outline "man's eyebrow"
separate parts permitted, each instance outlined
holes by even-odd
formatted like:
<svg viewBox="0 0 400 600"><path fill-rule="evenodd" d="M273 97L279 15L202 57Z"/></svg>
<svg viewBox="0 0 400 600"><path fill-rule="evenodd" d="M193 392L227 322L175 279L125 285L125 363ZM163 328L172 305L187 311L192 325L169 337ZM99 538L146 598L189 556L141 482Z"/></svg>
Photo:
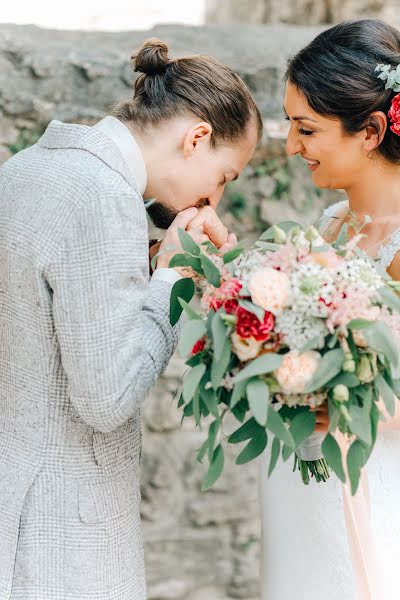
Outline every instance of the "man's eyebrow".
<svg viewBox="0 0 400 600"><path fill-rule="evenodd" d="M291 118L293 121L306 120L316 123L318 122L316 120L304 115L300 115L298 116L291 117ZM285 108L283 108L285 114L289 119L289 117Z"/></svg>

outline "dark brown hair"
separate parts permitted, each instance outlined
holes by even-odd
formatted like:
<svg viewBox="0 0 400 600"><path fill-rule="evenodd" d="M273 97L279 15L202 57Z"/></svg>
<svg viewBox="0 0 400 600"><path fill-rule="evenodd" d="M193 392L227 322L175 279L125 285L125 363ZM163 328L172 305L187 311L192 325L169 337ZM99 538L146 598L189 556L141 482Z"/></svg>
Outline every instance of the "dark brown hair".
<svg viewBox="0 0 400 600"><path fill-rule="evenodd" d="M289 62L286 78L303 93L312 109L321 115L337 117L341 120L344 130L350 134L358 132L370 124L379 131L378 126L370 116L373 111L382 111L387 115L395 93L391 89L385 90L385 82L378 78L375 69L378 63L388 64L395 68L400 64L400 31L382 21L371 19L342 22L322 32L310 44L295 55ZM400 164L400 137L393 133L389 127L376 151L390 162Z"/></svg>
<svg viewBox="0 0 400 600"><path fill-rule="evenodd" d="M254 120L261 137L263 124L260 112L243 80L229 68L211 57L198 55L182 57L170 60L168 56L168 46L160 40L152 39L144 43L138 51L131 57L135 71L142 73L135 83L133 99L123 102L115 107L112 114L124 122L131 122L136 126L142 128L148 125L158 125L172 118L186 114L194 115L210 124L213 129L212 141L214 145L220 141L234 142L244 134L250 122Z"/></svg>

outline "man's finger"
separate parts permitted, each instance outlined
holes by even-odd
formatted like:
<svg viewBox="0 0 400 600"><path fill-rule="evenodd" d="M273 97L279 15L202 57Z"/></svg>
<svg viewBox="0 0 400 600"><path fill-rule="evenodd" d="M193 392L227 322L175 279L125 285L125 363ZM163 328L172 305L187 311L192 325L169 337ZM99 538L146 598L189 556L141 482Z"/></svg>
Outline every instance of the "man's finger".
<svg viewBox="0 0 400 600"><path fill-rule="evenodd" d="M195 207L191 207L178 213L171 226L176 229L181 228L186 229L187 225L196 217L198 213L198 209Z"/></svg>
<svg viewBox="0 0 400 600"><path fill-rule="evenodd" d="M207 234L212 242L219 248L223 245L227 243L228 237L228 229L223 224L214 210L209 206L200 208L197 215L190 223L188 229L194 228L198 229L202 227L205 234Z"/></svg>

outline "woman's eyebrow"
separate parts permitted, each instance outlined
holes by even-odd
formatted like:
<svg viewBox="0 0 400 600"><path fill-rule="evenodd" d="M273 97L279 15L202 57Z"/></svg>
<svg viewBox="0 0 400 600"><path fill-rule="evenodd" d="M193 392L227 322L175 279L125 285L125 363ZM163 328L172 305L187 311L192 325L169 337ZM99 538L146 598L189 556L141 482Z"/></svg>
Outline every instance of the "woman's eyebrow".
<svg viewBox="0 0 400 600"><path fill-rule="evenodd" d="M318 122L314 119L311 119L313 118L306 116L303 115L299 116L295 116L290 118L294 121L302 120L306 120L316 123ZM289 116L287 112L283 106L284 113L289 119Z"/></svg>

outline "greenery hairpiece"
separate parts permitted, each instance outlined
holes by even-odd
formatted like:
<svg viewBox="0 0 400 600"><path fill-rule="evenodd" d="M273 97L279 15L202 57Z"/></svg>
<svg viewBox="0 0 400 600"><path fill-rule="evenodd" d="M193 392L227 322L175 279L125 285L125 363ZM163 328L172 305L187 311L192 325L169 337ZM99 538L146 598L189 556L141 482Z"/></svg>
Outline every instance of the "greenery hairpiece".
<svg viewBox="0 0 400 600"><path fill-rule="evenodd" d="M380 73L377 77L382 80L386 82L385 89L391 89L395 92L400 92L400 63L396 68L392 69L391 65L387 64L378 64L374 71Z"/></svg>

